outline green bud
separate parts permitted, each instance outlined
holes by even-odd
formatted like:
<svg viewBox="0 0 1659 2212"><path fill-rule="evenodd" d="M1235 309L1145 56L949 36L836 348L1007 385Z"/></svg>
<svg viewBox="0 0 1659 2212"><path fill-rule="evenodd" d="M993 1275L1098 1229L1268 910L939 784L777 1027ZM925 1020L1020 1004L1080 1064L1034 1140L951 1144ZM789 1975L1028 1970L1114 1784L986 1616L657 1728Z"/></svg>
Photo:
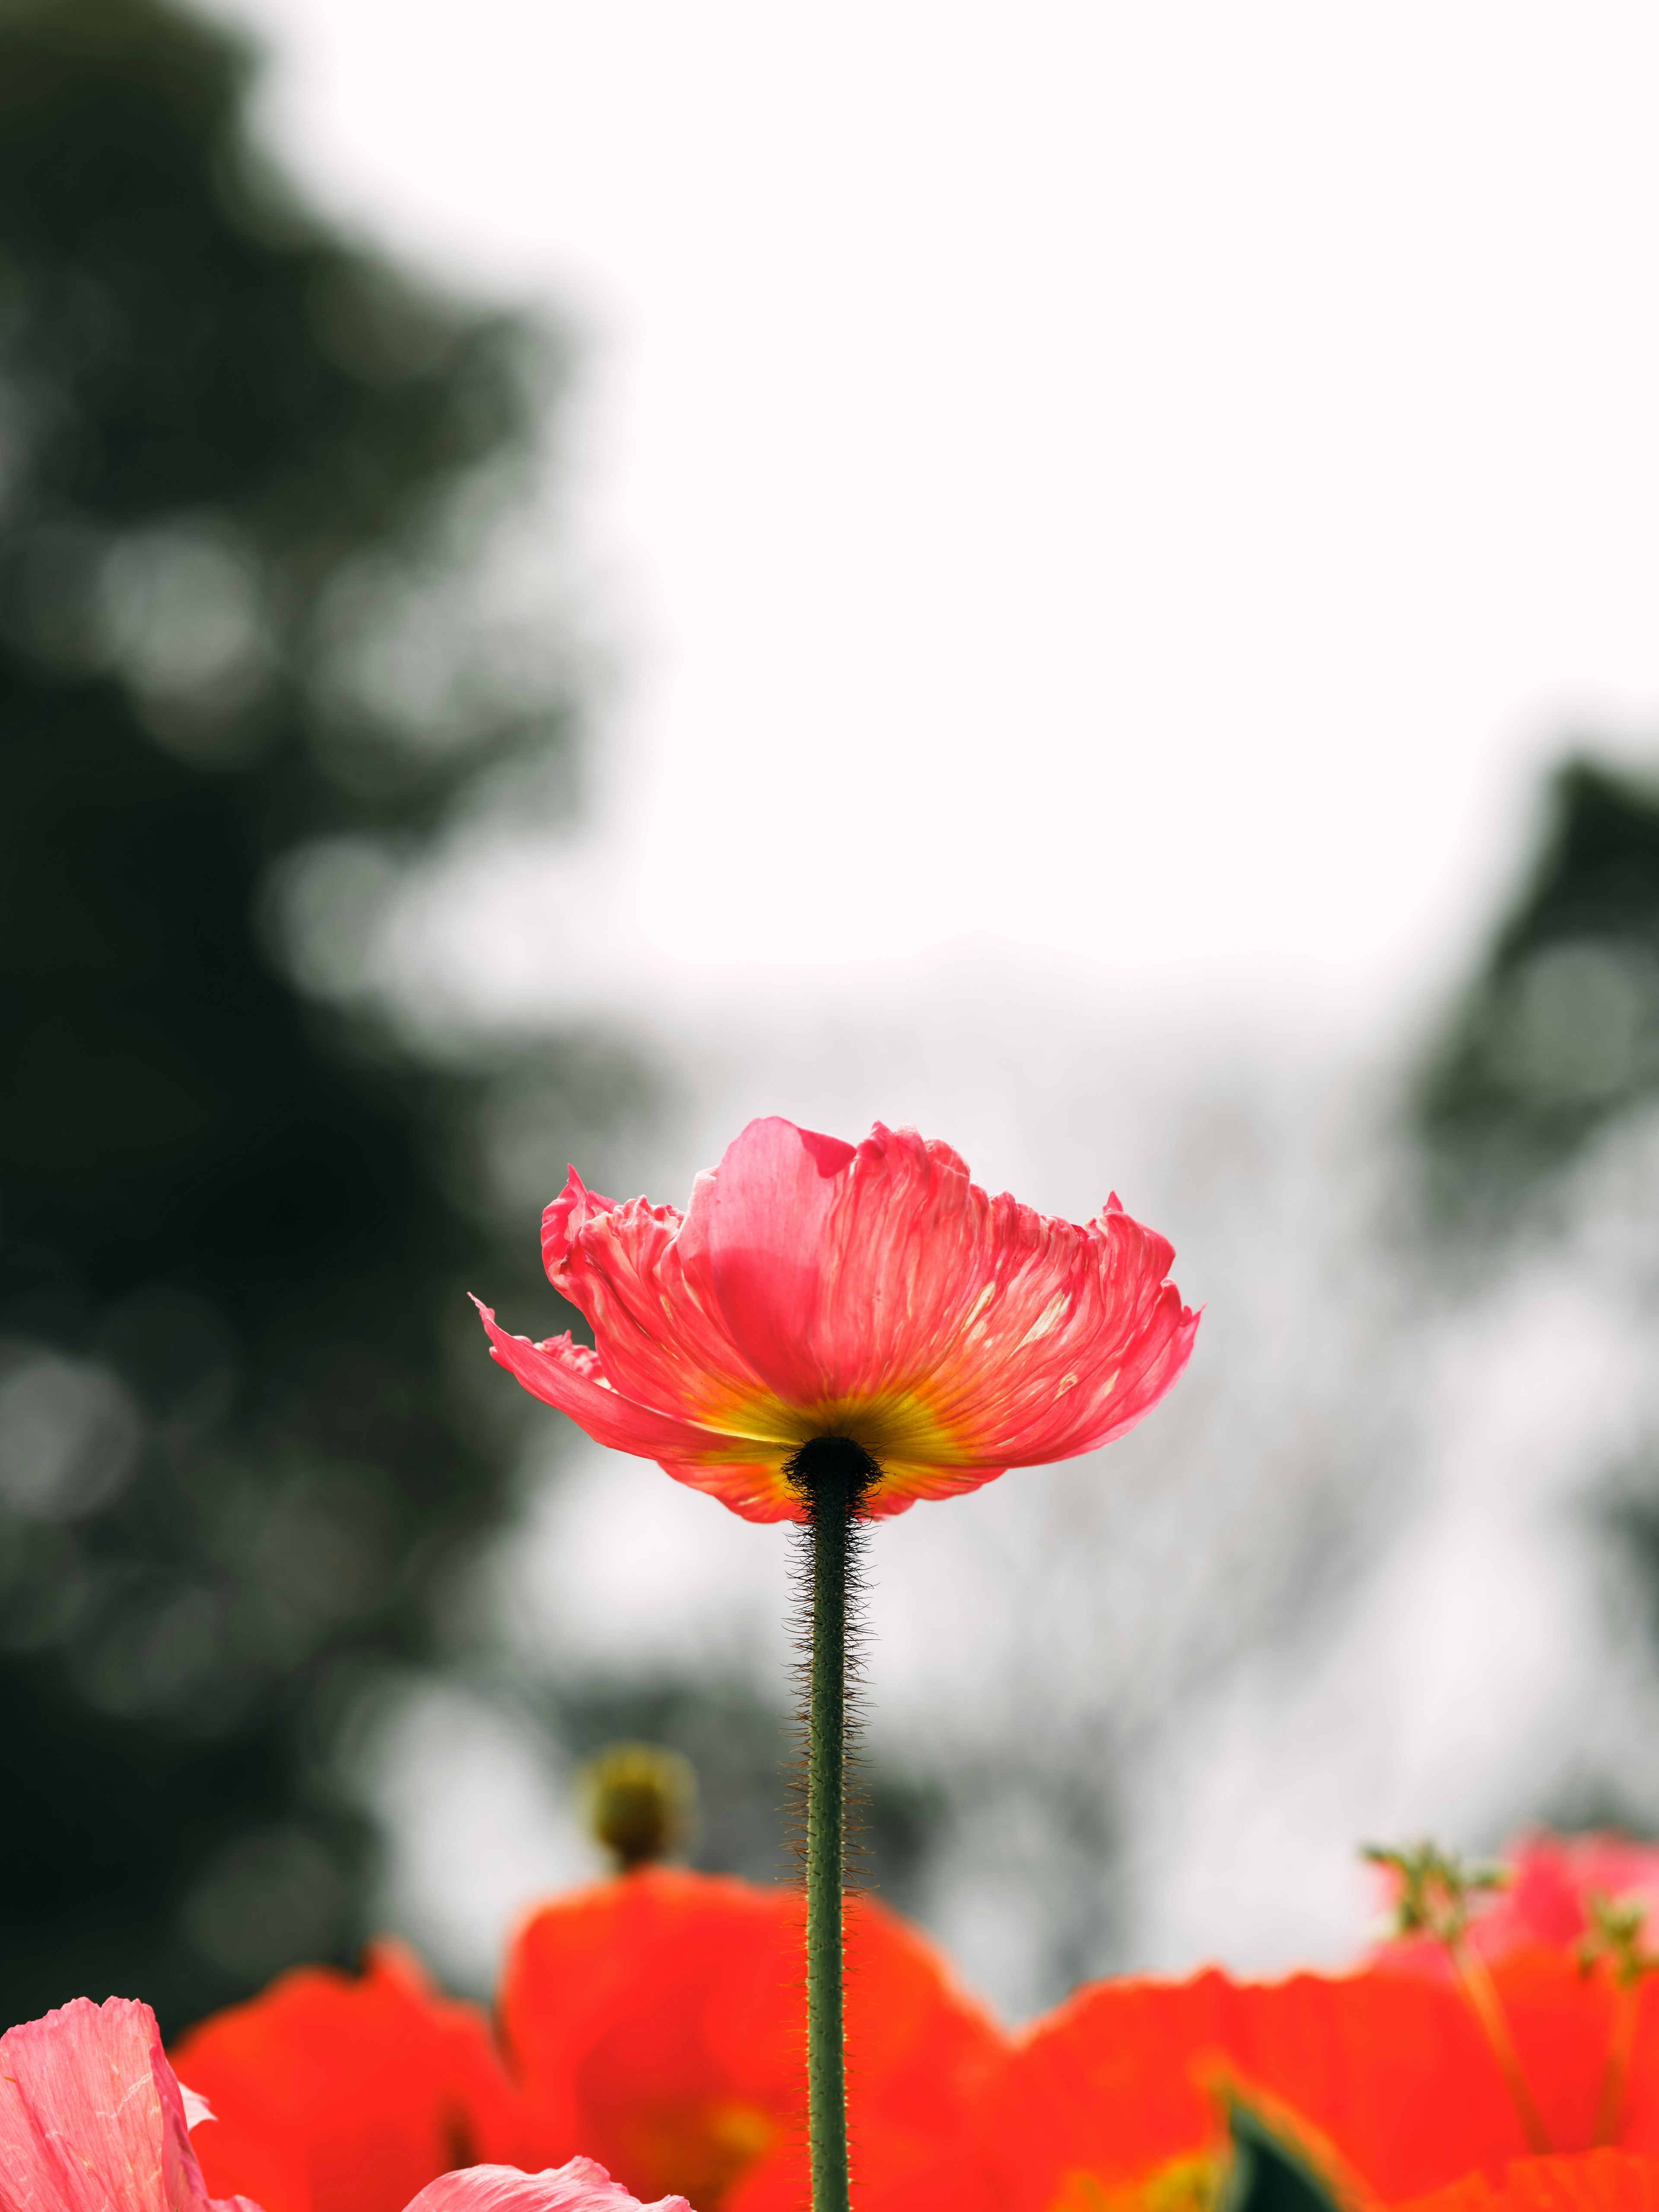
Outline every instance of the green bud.
<svg viewBox="0 0 1659 2212"><path fill-rule="evenodd" d="M621 1741L603 1748L579 1769L577 1781L589 1830L610 1852L621 1872L672 1856L688 1843L695 1828L696 1801L696 1773L687 1759L663 1746Z"/></svg>

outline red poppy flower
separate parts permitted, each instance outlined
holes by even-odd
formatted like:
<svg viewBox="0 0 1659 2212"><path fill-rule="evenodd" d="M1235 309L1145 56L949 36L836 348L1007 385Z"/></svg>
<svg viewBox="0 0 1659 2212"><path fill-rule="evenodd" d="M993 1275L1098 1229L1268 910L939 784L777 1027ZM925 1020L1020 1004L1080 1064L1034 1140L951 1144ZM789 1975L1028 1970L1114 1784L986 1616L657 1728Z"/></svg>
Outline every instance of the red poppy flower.
<svg viewBox="0 0 1659 2212"><path fill-rule="evenodd" d="M988 2150L1009 2212L1050 2212L1069 2187L1121 2188L1213 2144L1217 2080L1298 2118L1370 2194L1385 2200L1419 2195L1476 2170L1496 2175L1528 2148L1520 2117L1471 2007L1455 1988L1435 1978L1375 1968L1350 1977L1296 1976L1278 1984L1239 1984L1212 1971L1179 1984L1131 1980L1094 1985L1027 2031L988 2109ZM1612 1995L1563 1955L1533 1949L1493 1968L1516 2049L1555 2148L1587 2150L1592 2141L1612 2019Z"/></svg>
<svg viewBox="0 0 1659 2212"><path fill-rule="evenodd" d="M575 1172L544 1217L543 1252L551 1282L592 1324L595 1351L562 1336L538 1344L506 1334L481 1304L495 1357L537 1396L568 1413L600 1443L657 1460L668 1473L756 1521L802 1517L784 1468L802 1445L820 1436L848 1437L883 1469L865 1510L877 1516L979 1486L1012 1466L1044 1464L1093 1449L1130 1429L1170 1387L1187 1360L1198 1321L1167 1279L1172 1247L1124 1213L1115 1199L1086 1227L1039 1215L1006 1195L989 1198L949 1146L878 1124L858 1147L775 1118L753 1121L695 1186L687 1213L637 1200L623 1205L586 1191Z"/></svg>
<svg viewBox="0 0 1659 2212"><path fill-rule="evenodd" d="M186 2033L172 2055L176 2067L210 2102L217 2120L198 2148L211 2185L241 2190L270 2212L399 2212L426 2183L451 2169L488 2160L516 2166L544 2164L546 2156L495 2054L487 2021L477 2008L436 1996L411 1955L395 1944L373 1946L360 1979L331 1968L300 1968L281 1977L257 1999L219 2013ZM571 2140L560 2154L586 2147Z"/></svg>
<svg viewBox="0 0 1659 2212"><path fill-rule="evenodd" d="M199 2093L181 2087L163 2051L153 2013L143 2003L112 1998L100 2007L83 1998L0 2036L0 2203L13 2212L262 2212L248 2197L210 2198L187 2128L215 2117ZM500 2166L479 2166L434 2179L415 2197L407 2212L691 2212L681 2197L643 2208L591 2160L578 2158L559 2171L528 2174ZM359 2179L366 2171L359 2159L349 2164Z"/></svg>
<svg viewBox="0 0 1659 2212"><path fill-rule="evenodd" d="M794 1892L653 1867L562 1899L535 1913L511 1948L500 2002L502 2035L545 2142L562 2127L637 2193L678 2190L702 2212L795 2212L806 2196L800 1898ZM969 2142L975 2108L1005 2062L1006 2041L992 2021L955 1985L941 1958L919 1933L867 1899L852 1898L848 1907L848 2039L854 2189L860 2212L915 2212L922 2205L990 2212L983 2173Z"/></svg>

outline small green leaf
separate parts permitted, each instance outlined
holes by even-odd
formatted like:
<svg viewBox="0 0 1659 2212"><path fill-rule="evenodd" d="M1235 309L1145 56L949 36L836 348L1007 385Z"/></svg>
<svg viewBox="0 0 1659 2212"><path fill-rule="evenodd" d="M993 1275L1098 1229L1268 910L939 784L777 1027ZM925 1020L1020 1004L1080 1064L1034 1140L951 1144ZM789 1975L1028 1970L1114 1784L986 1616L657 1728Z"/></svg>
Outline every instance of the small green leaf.
<svg viewBox="0 0 1659 2212"><path fill-rule="evenodd" d="M1229 2105L1229 2124L1233 2152L1222 2197L1221 2212L1346 2212L1341 2201L1306 2157L1285 2135L1274 2131L1261 2115L1235 2099Z"/></svg>

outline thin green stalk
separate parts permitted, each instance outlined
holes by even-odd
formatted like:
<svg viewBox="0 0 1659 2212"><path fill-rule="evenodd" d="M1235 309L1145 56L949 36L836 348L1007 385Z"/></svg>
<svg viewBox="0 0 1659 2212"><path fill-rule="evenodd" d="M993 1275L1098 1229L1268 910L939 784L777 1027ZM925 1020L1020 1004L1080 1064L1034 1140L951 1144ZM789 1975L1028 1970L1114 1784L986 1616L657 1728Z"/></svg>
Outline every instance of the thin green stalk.
<svg viewBox="0 0 1659 2212"><path fill-rule="evenodd" d="M811 1568L810 1682L807 1698L805 1884L806 1915L808 2110L812 2212L850 2212L843 1990L843 1919L848 1723L848 1632L857 1582L854 1567L862 1500L878 1470L861 1449L844 1438L817 1438L799 1452L790 1471L805 1504Z"/></svg>
<svg viewBox="0 0 1659 2212"><path fill-rule="evenodd" d="M813 2212L848 2212L850 2196L846 2113L842 1950L845 1795L847 1578L849 1516L846 1486L830 1477L819 1484L812 1526L813 1610L808 1743L808 1787L805 1871L807 1975L809 2124Z"/></svg>

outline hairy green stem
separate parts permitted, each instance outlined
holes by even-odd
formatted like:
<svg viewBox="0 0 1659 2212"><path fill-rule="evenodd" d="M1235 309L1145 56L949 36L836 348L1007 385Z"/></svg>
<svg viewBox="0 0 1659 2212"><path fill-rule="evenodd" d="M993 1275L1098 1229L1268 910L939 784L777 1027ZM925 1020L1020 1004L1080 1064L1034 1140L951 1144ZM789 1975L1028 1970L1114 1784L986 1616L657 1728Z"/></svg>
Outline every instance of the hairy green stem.
<svg viewBox="0 0 1659 2212"><path fill-rule="evenodd" d="M852 1486L845 1477L829 1472L814 1484L812 1531L812 1614L805 1865L809 2122L812 2212L849 2212L850 2189L847 2133L843 1990L843 1893L846 1807L848 1571L852 1518Z"/></svg>
<svg viewBox="0 0 1659 2212"><path fill-rule="evenodd" d="M805 1869L808 2108L812 2212L849 2212L850 2190L847 2118L843 1982L843 1921L848 1729L848 1639L858 1585L854 1565L863 1500L880 1469L858 1446L842 1437L824 1437L803 1447L789 1470L803 1501L810 1547L811 1631L806 1727Z"/></svg>

